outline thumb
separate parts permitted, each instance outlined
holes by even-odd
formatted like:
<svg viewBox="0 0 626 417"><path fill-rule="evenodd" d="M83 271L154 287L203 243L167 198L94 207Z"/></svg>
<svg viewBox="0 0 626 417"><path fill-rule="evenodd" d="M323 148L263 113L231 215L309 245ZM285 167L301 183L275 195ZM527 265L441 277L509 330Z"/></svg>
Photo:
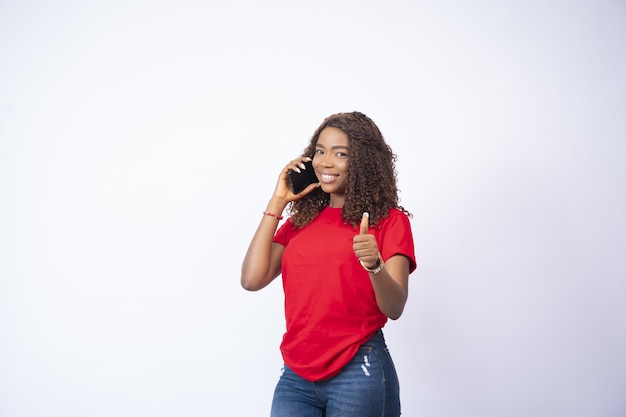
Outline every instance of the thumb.
<svg viewBox="0 0 626 417"><path fill-rule="evenodd" d="M364 211L360 225L360 233L361 235L366 234L368 234L369 222L369 213Z"/></svg>

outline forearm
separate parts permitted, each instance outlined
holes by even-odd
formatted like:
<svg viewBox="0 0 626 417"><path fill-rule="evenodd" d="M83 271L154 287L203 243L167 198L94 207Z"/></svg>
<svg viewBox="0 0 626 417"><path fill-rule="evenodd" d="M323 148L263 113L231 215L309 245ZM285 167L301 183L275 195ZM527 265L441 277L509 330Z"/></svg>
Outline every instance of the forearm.
<svg viewBox="0 0 626 417"><path fill-rule="evenodd" d="M279 218L287 204L278 199L272 198L268 204L265 213L270 213L274 216L264 213L249 246L242 265L241 272L241 284L244 289L252 291L258 290L269 284L276 277L278 270L279 262L272 262L272 241L279 222Z"/></svg>
<svg viewBox="0 0 626 417"><path fill-rule="evenodd" d="M408 264L405 259L398 259L395 257L388 260L382 270L376 274L370 273L369 274L375 293L377 303L382 313L394 320L398 319L402 313L408 297Z"/></svg>

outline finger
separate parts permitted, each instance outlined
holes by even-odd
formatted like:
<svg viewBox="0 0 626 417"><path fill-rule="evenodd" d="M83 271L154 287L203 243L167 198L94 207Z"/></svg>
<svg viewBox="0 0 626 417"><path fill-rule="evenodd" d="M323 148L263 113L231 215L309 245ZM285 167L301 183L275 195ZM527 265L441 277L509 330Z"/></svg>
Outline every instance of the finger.
<svg viewBox="0 0 626 417"><path fill-rule="evenodd" d="M369 224L369 213L364 211L360 225L360 233L361 235L366 234L368 234Z"/></svg>
<svg viewBox="0 0 626 417"><path fill-rule="evenodd" d="M309 157L299 157L291 162L290 164L290 168L299 173L301 173L301 170L306 170L306 166L305 163L313 160Z"/></svg>
<svg viewBox="0 0 626 417"><path fill-rule="evenodd" d="M307 187L300 193L305 195L308 194L320 186L320 182L315 182L317 183L313 183L307 186Z"/></svg>

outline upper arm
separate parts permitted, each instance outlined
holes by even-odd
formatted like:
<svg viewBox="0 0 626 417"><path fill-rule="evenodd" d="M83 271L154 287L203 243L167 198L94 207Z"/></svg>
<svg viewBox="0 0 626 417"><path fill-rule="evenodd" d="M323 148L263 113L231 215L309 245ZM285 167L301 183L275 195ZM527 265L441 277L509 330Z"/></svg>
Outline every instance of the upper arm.
<svg viewBox="0 0 626 417"><path fill-rule="evenodd" d="M268 273L266 277L268 280L266 285L270 283L274 279L281 273L282 263L282 257L284 250L284 246L278 243L273 242L271 247L270 258L270 264L268 269Z"/></svg>
<svg viewBox="0 0 626 417"><path fill-rule="evenodd" d="M248 268L242 268L242 273L241 284L243 288L249 291L257 291L263 289L273 281L281 272L282 260L282 254L285 248L280 244L273 242L270 247L269 260L267 259L267 255L262 255L264 259L260 260L259 262L249 263L243 262ZM247 257L252 255L248 254Z"/></svg>
<svg viewBox="0 0 626 417"><path fill-rule="evenodd" d="M385 268L391 277L404 291L408 296L408 280L410 269L410 262L408 258L403 255L398 254L392 256L385 261Z"/></svg>

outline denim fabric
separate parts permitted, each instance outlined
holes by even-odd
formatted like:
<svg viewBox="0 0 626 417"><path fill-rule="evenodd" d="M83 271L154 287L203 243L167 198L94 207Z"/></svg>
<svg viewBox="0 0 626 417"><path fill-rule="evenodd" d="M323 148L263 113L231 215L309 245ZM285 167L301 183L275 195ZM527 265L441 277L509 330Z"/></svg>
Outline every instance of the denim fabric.
<svg viewBox="0 0 626 417"><path fill-rule="evenodd" d="M337 376L322 381L310 382L300 377L286 366L277 384L272 402L271 417L400 417L399 385L395 368L385 342L382 331L378 331L370 340L360 347L359 351Z"/></svg>

